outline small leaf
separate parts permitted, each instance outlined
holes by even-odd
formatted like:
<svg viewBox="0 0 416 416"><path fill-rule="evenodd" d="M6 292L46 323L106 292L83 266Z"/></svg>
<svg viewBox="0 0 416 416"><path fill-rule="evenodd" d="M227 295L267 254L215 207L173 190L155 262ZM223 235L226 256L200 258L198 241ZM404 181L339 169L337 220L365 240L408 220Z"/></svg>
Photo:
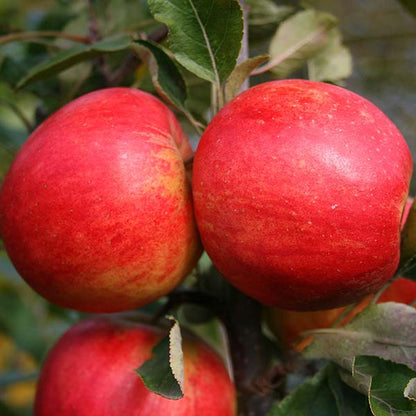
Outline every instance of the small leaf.
<svg viewBox="0 0 416 416"><path fill-rule="evenodd" d="M416 411L416 404L405 397L404 392L410 380L416 375L415 372L404 365L395 363L376 357L370 357L362 356L354 358L353 372L353 376L349 379L349 383L354 383L355 379L362 380L368 380L368 384L367 388L370 407L375 416L390 416L394 415L399 416L409 415L414 415Z"/></svg>
<svg viewBox="0 0 416 416"><path fill-rule="evenodd" d="M325 329L313 331L314 337L313 343L303 353L308 358L325 358L333 361L345 368L351 368L355 356L364 355L376 356L409 366L411 368L416 369L416 310L410 306L399 303L389 302L370 306L361 313L348 325L339 329Z"/></svg>
<svg viewBox="0 0 416 416"><path fill-rule="evenodd" d="M350 51L346 47L342 45L341 33L338 28L334 28L328 32L328 42L321 52L313 56L308 62L309 79L317 81L324 81L336 83L349 77L352 72L352 57Z"/></svg>
<svg viewBox="0 0 416 416"><path fill-rule="evenodd" d="M169 359L170 365L172 372L182 391L184 387L184 368L183 359L182 342L182 338L179 324L173 317L169 317L174 323L169 333Z"/></svg>
<svg viewBox="0 0 416 416"><path fill-rule="evenodd" d="M18 82L17 88L21 88L32 82L51 76L63 71L68 68L81 62L106 53L112 53L122 51L128 49L131 43L131 37L128 35L121 35L106 39L90 45L81 45L59 53L47 61L32 68L27 75Z"/></svg>
<svg viewBox="0 0 416 416"><path fill-rule="evenodd" d="M271 62L266 66L279 78L284 78L293 72L306 64L307 60L311 58L325 47L328 41L327 34L337 23L337 19L332 14L311 10L305 10L298 13L284 21L279 27L271 42L269 51L271 58Z"/></svg>
<svg viewBox="0 0 416 416"><path fill-rule="evenodd" d="M169 33L170 48L178 62L194 74L219 86L229 75L236 64L240 49L243 31L243 13L238 0L149 0L148 4L155 19L167 25Z"/></svg>
<svg viewBox="0 0 416 416"><path fill-rule="evenodd" d="M409 399L412 400L416 400L416 378L411 378L413 379L410 379L404 391L404 396Z"/></svg>
<svg viewBox="0 0 416 416"><path fill-rule="evenodd" d="M168 103L185 112L185 101L187 97L187 94L185 82L178 68L174 62L161 46L151 41L145 40L139 40L134 42L144 47L150 52L153 59L146 59L148 63L149 68L153 83L159 95L161 95Z"/></svg>
<svg viewBox="0 0 416 416"><path fill-rule="evenodd" d="M277 5L271 0L246 0L246 4L249 9L249 25L254 26L260 26L270 24L277 24L284 20L287 17L294 12L295 8L290 6L284 5Z"/></svg>
<svg viewBox="0 0 416 416"><path fill-rule="evenodd" d="M146 387L153 392L167 398L176 400L183 397L183 356L182 351L180 329L178 323L175 322L168 335L161 340L153 349L153 357L148 360L139 367L136 371L142 379Z"/></svg>
<svg viewBox="0 0 416 416"><path fill-rule="evenodd" d="M267 60L270 57L267 55L262 55L260 56L254 57L247 60L236 66L228 78L225 84L225 97L227 103L229 101L237 95L245 81L250 75L254 69Z"/></svg>

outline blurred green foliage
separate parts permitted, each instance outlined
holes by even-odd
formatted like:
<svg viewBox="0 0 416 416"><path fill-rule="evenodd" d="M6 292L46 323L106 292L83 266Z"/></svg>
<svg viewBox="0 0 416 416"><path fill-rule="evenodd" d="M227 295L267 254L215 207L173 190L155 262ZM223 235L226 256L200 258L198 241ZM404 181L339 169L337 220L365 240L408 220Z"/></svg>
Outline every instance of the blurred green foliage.
<svg viewBox="0 0 416 416"><path fill-rule="evenodd" d="M36 65L46 61L61 51L82 44L82 39L97 40L116 34L126 33L136 38L147 37L163 43L166 35L163 27L152 18L145 0L37 0L2 0L0 4L0 181L2 181L15 154L32 130L49 115L70 100L89 91L114 85L128 85L155 92L147 66L127 51L86 60L62 72L30 84L20 90L15 89L16 84ZM307 5L332 14L338 18L343 43L352 54L353 68L350 78L338 80L352 90L368 98L385 111L404 134L416 160L416 76L416 21L412 2L389 0L372 2L333 0L309 0ZM27 389L21 392L22 402L10 401L10 385L17 385L15 380L35 379L34 367L38 366L55 339L73 322L79 318L79 314L50 305L31 290L20 278L2 250L0 257L0 415L31 415ZM249 26L250 56L268 53L270 41L281 23L299 11L301 6L298 1L246 0L251 12L248 17ZM209 119L210 95L210 84L181 69L188 84L188 106L198 119ZM308 77L308 61L312 53L308 50L301 55L294 55L295 60L305 59L284 76ZM12 42L5 42L6 36L43 31L43 36L28 36L24 39L18 37ZM276 76L268 72L251 78L252 83L259 83ZM194 146L198 138L183 118L184 128L192 135ZM7 362L1 361L6 355L3 345L8 345ZM346 62L341 69L342 74L349 73ZM57 31L55 35L45 36L45 31ZM342 43L337 33L335 42ZM22 353L26 358L17 359Z"/></svg>

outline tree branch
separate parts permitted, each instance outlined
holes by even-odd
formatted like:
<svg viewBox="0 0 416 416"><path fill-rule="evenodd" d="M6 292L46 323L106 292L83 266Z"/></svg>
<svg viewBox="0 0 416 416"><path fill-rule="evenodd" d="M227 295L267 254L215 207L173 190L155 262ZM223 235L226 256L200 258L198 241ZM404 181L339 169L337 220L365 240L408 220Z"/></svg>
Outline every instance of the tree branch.
<svg viewBox="0 0 416 416"><path fill-rule="evenodd" d="M228 337L235 384L237 392L239 411L238 416L264 416L277 398L276 384L281 384L284 374L279 374L278 367L273 365L273 352L268 346L268 342L262 331L262 306L256 301L246 296L230 286L230 291L226 306L225 312L222 318Z"/></svg>
<svg viewBox="0 0 416 416"><path fill-rule="evenodd" d="M86 43L86 44L91 43L90 39L88 37L82 36L56 31L35 31L33 32L23 32L11 33L6 35L0 36L0 45L2 45L10 42L21 41L29 41L40 38L45 37L49 37L65 39L70 40L75 42Z"/></svg>

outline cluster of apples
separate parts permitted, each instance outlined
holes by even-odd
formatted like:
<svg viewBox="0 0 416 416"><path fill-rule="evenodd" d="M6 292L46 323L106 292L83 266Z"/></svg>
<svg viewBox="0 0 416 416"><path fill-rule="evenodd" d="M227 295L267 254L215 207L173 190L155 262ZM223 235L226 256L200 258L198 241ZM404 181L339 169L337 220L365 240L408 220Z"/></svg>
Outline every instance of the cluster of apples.
<svg viewBox="0 0 416 416"><path fill-rule="evenodd" d="M18 272L37 292L53 303L84 312L107 313L139 308L173 291L194 267L204 248L217 268L232 285L266 305L295 310L319 310L343 306L377 290L393 276L399 262L400 222L406 201L413 164L406 142L391 121L373 104L346 89L323 83L300 80L267 82L249 89L228 103L211 121L198 144L193 165L192 184L184 162L193 156L191 146L173 112L158 99L142 91L125 88L113 88L92 92L69 103L38 127L20 150L5 180L0 195L0 231L7 251ZM226 369L202 341L187 340L185 349L185 397L175 403L147 391L132 370L148 357L159 336L156 329L100 316L79 324L62 337L47 359L40 379L34 415L139 414L165 413L172 415L235 415L235 391Z"/></svg>

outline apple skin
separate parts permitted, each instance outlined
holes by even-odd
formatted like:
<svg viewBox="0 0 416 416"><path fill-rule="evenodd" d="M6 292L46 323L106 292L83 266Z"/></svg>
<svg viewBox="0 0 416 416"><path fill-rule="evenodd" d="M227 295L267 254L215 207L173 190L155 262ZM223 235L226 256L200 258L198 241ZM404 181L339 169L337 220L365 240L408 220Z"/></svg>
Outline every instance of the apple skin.
<svg viewBox="0 0 416 416"><path fill-rule="evenodd" d="M22 147L10 169L1 190L0 201L0 230L7 252L19 273L33 289L50 301L64 307L87 312L112 312L137 308L151 302L173 290L196 264L201 252L200 242L194 219L190 187L183 161L193 153L190 144L171 110L158 99L142 91L126 88L109 88L87 94L64 106L37 128Z"/></svg>
<svg viewBox="0 0 416 416"><path fill-rule="evenodd" d="M145 386L135 370L152 355L152 349L162 336L161 331L157 328L113 317L102 317L85 320L71 328L53 347L42 368L37 389L34 408L34 416L118 416L122 415L141 416L167 415L172 416L236 416L235 391L223 362L215 352L200 340L184 338L183 344L185 376L184 383L184 397L178 400L170 400L149 391Z"/></svg>
<svg viewBox="0 0 416 416"><path fill-rule="evenodd" d="M276 308L266 308L265 315L267 326L280 342L285 350L290 350L294 347L299 352L312 342L313 336L311 336L301 339L302 333L319 328L327 328L332 326L339 318L345 310L345 307L316 311L302 312ZM393 301L406 304L410 304L416 300L416 282L403 277L396 280L384 290L376 303ZM368 295L361 300L355 307L344 316L339 324L344 326L348 323L369 304L374 295ZM404 228L411 208L413 204L414 198L408 196L401 220L401 231Z"/></svg>
<svg viewBox="0 0 416 416"><path fill-rule="evenodd" d="M328 310L303 312L273 308L269 308L266 312L266 321L268 326L271 331L278 339L285 350L290 350L294 348L299 351L303 349L312 342L313 336L311 336L301 339L301 334L307 331L323 328L331 327L338 319L346 308L342 307ZM416 282L406 278L399 278L392 283L382 294L376 303L389 302L399 302L409 305L416 300ZM373 295L368 295L361 300L352 310L345 315L340 323L341 327L348 323L370 303Z"/></svg>
<svg viewBox="0 0 416 416"><path fill-rule="evenodd" d="M412 169L412 160L407 144L393 123L376 107L365 99L343 88L323 83L301 80L284 80L264 83L248 89L227 104L213 119L204 133L197 148L193 168L193 190L195 213L203 244L214 264L228 281L243 292L266 305L295 310L322 310L349 304L376 290L392 277L399 262L400 220L407 196Z"/></svg>

